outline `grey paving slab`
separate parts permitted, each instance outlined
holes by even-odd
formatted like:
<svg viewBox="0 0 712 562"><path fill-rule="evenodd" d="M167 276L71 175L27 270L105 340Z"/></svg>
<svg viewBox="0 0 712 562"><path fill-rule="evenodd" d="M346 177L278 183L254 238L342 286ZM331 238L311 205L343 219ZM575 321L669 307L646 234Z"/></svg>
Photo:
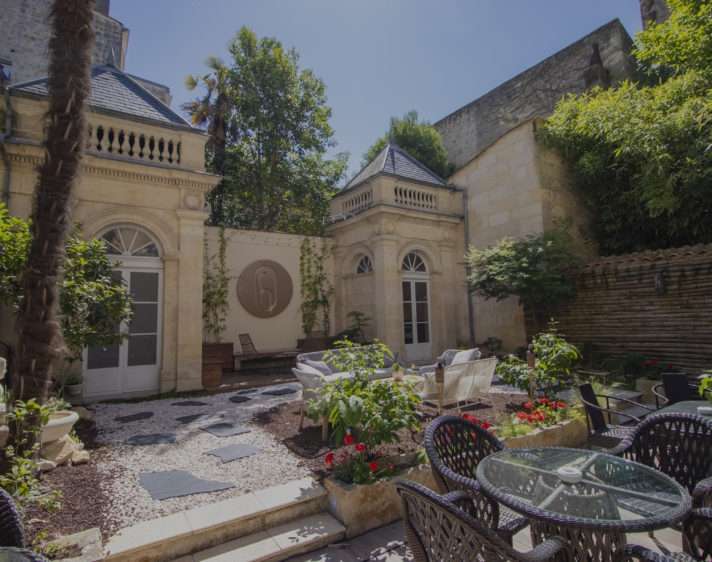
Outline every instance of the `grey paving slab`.
<svg viewBox="0 0 712 562"><path fill-rule="evenodd" d="M247 396L243 395L234 395L229 398L229 401L233 403L242 403L246 402L251 401L251 398Z"/></svg>
<svg viewBox="0 0 712 562"><path fill-rule="evenodd" d="M243 395L252 394L258 391L257 390L256 388L251 388L249 389L245 389L237 391L237 394Z"/></svg>
<svg viewBox="0 0 712 562"><path fill-rule="evenodd" d="M208 451L206 454L220 458L223 463L231 462L235 460L252 456L262 451L254 446L243 444L234 444L228 446L215 449Z"/></svg>
<svg viewBox="0 0 712 562"><path fill-rule="evenodd" d="M182 416L175 418L179 423L185 425L196 421L202 419L207 419L211 416L207 414L195 414L191 415Z"/></svg>
<svg viewBox="0 0 712 562"><path fill-rule="evenodd" d="M155 414L152 412L141 412L131 415L121 416L114 418L114 421L118 422L123 424L147 419L152 418Z"/></svg>
<svg viewBox="0 0 712 562"><path fill-rule="evenodd" d="M297 389L289 388L279 388L277 389L273 389L262 392L262 395L276 396L280 396L288 394L292 394L297 392Z"/></svg>
<svg viewBox="0 0 712 562"><path fill-rule="evenodd" d="M199 428L208 432L217 437L227 437L239 435L250 432L251 431L247 428L231 422L220 422Z"/></svg>
<svg viewBox="0 0 712 562"><path fill-rule="evenodd" d="M127 440L128 445L143 446L163 444L172 444L176 443L176 435L172 433L158 433L154 434L134 435Z"/></svg>
<svg viewBox="0 0 712 562"><path fill-rule="evenodd" d="M207 403L202 401L192 400L184 400L186 401L181 401L172 403L171 405L175 406L192 407L202 406L206 406L209 404Z"/></svg>
<svg viewBox="0 0 712 562"><path fill-rule="evenodd" d="M139 482L142 487L147 490L153 500L162 500L196 494L219 491L235 487L231 483L199 479L189 472L181 470L170 470L172 471L153 472L143 473L139 474Z"/></svg>

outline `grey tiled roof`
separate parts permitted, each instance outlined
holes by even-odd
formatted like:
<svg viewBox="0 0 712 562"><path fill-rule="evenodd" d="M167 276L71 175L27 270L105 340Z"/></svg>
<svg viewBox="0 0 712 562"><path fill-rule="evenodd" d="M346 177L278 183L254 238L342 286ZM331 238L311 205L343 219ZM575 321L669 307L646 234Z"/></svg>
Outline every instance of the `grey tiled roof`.
<svg viewBox="0 0 712 562"><path fill-rule="evenodd" d="M187 121L125 73L112 66L96 66L92 68L91 91L89 102L90 107L101 110L106 110L163 124L192 128ZM46 78L21 83L13 86L10 91L22 92L42 96L48 96L48 82Z"/></svg>
<svg viewBox="0 0 712 562"><path fill-rule="evenodd" d="M430 170L395 144L389 144L343 188L350 189L372 177L382 173L416 181L444 187L447 185L445 180Z"/></svg>

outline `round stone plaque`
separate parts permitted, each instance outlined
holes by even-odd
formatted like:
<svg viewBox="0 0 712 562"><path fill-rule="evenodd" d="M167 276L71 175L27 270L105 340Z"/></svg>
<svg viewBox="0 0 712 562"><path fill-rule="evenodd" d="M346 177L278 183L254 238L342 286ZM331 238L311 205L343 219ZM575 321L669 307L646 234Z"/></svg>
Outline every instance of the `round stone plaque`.
<svg viewBox="0 0 712 562"><path fill-rule="evenodd" d="M237 287L237 294L240 304L251 314L260 318L269 318L280 314L287 306L291 300L293 292L292 280L285 268L276 262L268 260L261 260L252 263L246 267L238 278Z"/></svg>

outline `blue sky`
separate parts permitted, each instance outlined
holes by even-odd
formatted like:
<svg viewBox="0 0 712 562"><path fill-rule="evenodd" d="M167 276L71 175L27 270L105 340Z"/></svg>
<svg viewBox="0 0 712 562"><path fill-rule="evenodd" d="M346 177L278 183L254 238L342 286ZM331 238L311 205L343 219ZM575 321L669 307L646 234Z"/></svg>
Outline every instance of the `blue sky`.
<svg viewBox="0 0 712 562"><path fill-rule="evenodd" d="M112 0L112 14L130 29L127 71L170 86L176 107L193 96L183 85L185 75L203 71L206 56L217 55L227 59L227 44L241 26L247 25L259 35L273 36L300 53L302 66L311 68L326 84L338 151L350 152L350 172L357 171L366 148L387 128L390 117L414 109L432 123L617 16L632 35L640 30L639 0L203 0Z"/></svg>

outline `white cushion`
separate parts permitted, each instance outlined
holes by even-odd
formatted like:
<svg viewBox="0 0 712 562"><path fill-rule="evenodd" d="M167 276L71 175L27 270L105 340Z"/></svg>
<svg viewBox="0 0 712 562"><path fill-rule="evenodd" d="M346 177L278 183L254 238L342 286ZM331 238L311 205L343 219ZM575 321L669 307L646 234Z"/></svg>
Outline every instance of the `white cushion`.
<svg viewBox="0 0 712 562"><path fill-rule="evenodd" d="M454 365L467 362L473 360L473 354L478 350L474 349L470 349L466 350L457 352L451 361L450 365Z"/></svg>
<svg viewBox="0 0 712 562"><path fill-rule="evenodd" d="M332 370L327 364L326 362L309 359L305 359L304 364L319 371L324 375L328 376L328 375L332 374Z"/></svg>
<svg viewBox="0 0 712 562"><path fill-rule="evenodd" d="M304 363L299 363L298 361L296 368L297 371L304 374L320 378L320 379L324 379L325 375L318 370L311 366Z"/></svg>

